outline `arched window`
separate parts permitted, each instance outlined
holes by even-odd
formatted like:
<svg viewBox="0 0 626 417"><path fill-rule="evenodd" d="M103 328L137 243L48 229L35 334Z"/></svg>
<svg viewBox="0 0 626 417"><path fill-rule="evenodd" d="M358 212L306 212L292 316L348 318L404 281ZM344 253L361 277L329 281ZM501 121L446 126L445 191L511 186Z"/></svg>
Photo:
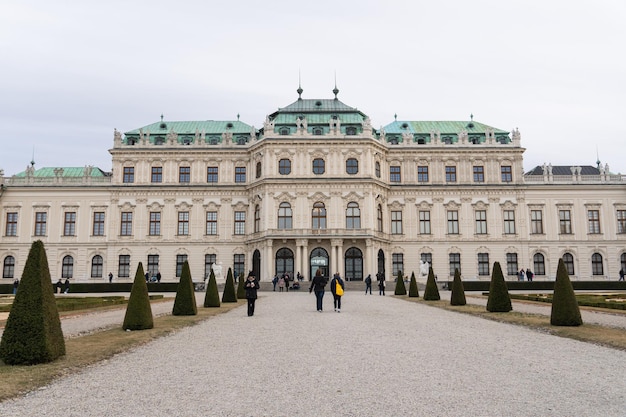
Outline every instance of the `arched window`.
<svg viewBox="0 0 626 417"><path fill-rule="evenodd" d="M260 218L261 220L260 211L260 207L258 204L255 206L254 219L254 232L256 233L260 232Z"/></svg>
<svg viewBox="0 0 626 417"><path fill-rule="evenodd" d="M574 259L572 254L568 253L564 253L562 258L567 271L568 275L572 276L575 275L574 263Z"/></svg>
<svg viewBox="0 0 626 417"><path fill-rule="evenodd" d="M381 176L381 167L380 162L376 161L375 164L375 174L377 178L380 178Z"/></svg>
<svg viewBox="0 0 626 417"><path fill-rule="evenodd" d="M261 162L257 162L256 165L256 178L260 178L262 174L262 167Z"/></svg>
<svg viewBox="0 0 626 417"><path fill-rule="evenodd" d="M286 248L282 248L277 251L276 257L276 274L279 276L288 273L291 278L294 274L294 254L290 249Z"/></svg>
<svg viewBox="0 0 626 417"><path fill-rule="evenodd" d="M381 205L379 204L377 207L377 231L382 232L383 232L383 213Z"/></svg>
<svg viewBox="0 0 626 417"><path fill-rule="evenodd" d="M279 206L278 217L278 229L292 229L292 211L290 203L286 202L282 202Z"/></svg>
<svg viewBox="0 0 626 417"><path fill-rule="evenodd" d="M346 229L361 229L360 215L360 211L358 203L354 202L350 202L347 206L346 215Z"/></svg>
<svg viewBox="0 0 626 417"><path fill-rule="evenodd" d="M3 278L14 278L15 272L15 258L12 256L6 256L4 260L3 267Z"/></svg>
<svg viewBox="0 0 626 417"><path fill-rule="evenodd" d="M316 202L313 206L312 215L312 229L326 229L326 211L324 203L320 202Z"/></svg>
<svg viewBox="0 0 626 417"><path fill-rule="evenodd" d="M73 278L73 257L68 255L63 258L62 263L62 278Z"/></svg>
<svg viewBox="0 0 626 417"><path fill-rule="evenodd" d="M363 256L361 250L355 247L347 249L345 256L345 276L346 280L351 281L359 281L363 280Z"/></svg>
<svg viewBox="0 0 626 417"><path fill-rule="evenodd" d="M599 275L604 275L603 268L603 260L602 255L598 253L594 253L592 256L591 260L592 264L592 275L596 276Z"/></svg>
<svg viewBox="0 0 626 417"><path fill-rule="evenodd" d="M91 267L91 278L102 278L103 276L103 260L102 256L98 255L96 255L92 258Z"/></svg>
<svg viewBox="0 0 626 417"><path fill-rule="evenodd" d="M290 131L289 128L284 127L279 130L279 134L282 135L289 135Z"/></svg>
<svg viewBox="0 0 626 417"><path fill-rule="evenodd" d="M543 254L539 253L536 253L533 257L533 262L534 274L537 275L545 275L545 260Z"/></svg>

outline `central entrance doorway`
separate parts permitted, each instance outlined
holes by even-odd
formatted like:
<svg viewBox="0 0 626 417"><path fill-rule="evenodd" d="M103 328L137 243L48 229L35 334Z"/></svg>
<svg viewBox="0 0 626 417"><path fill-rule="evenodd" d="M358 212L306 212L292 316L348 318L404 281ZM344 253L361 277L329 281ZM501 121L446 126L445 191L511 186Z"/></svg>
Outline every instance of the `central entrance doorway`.
<svg viewBox="0 0 626 417"><path fill-rule="evenodd" d="M326 250L322 248L316 248L311 252L310 259L310 274L311 280L315 275L319 269L321 273L327 280L329 277L329 258L328 254Z"/></svg>

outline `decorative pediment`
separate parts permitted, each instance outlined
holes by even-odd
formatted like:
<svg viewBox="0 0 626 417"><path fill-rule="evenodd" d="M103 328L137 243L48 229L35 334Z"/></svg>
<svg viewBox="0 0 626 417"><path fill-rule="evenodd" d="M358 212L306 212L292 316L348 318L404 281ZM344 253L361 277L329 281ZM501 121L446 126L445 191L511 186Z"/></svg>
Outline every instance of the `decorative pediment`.
<svg viewBox="0 0 626 417"><path fill-rule="evenodd" d="M404 205L404 203L397 200L393 200L395 201L391 201L388 205L389 208L395 210L399 210L403 209Z"/></svg>
<svg viewBox="0 0 626 417"><path fill-rule="evenodd" d="M350 191L349 193L343 195L342 198L345 201L362 201L364 197L362 193L358 193L354 191Z"/></svg>
<svg viewBox="0 0 626 417"><path fill-rule="evenodd" d="M460 209L461 205L460 202L458 202L454 200L449 200L448 202L444 204L444 207L449 210L456 210Z"/></svg>
<svg viewBox="0 0 626 417"><path fill-rule="evenodd" d="M416 201L416 205L419 209L424 210L428 210L432 209L433 205L433 203L426 200L422 200L418 202Z"/></svg>
<svg viewBox="0 0 626 417"><path fill-rule="evenodd" d="M510 200L503 201L500 205L502 209L510 209L508 210L515 209L517 205L518 204L516 204Z"/></svg>
<svg viewBox="0 0 626 417"><path fill-rule="evenodd" d="M484 210L488 209L489 205L489 204L481 200L478 200L472 204L472 207L476 210Z"/></svg>
<svg viewBox="0 0 626 417"><path fill-rule="evenodd" d="M330 197L330 195L319 191L309 195L309 200L318 201L324 201L329 199Z"/></svg>

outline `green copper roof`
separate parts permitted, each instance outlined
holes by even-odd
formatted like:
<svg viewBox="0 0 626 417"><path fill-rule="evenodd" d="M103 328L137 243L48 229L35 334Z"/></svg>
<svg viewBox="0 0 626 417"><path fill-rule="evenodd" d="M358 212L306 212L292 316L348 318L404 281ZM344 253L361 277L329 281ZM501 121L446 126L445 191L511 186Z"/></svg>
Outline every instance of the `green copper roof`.
<svg viewBox="0 0 626 417"><path fill-rule="evenodd" d="M275 124L296 124L296 120L300 115L305 116L306 120L309 125L318 124L328 125L332 114L326 113L322 114L310 113L303 113L287 113L277 114L274 120ZM362 115L353 113L344 114L336 114L342 124L361 124L364 119Z"/></svg>
<svg viewBox="0 0 626 417"><path fill-rule="evenodd" d="M240 121L220 121L208 120L206 121L163 121L157 122L126 132L125 135L138 135L141 129L145 135L149 132L152 135L161 134L165 135L171 131L177 134L195 134L196 132L210 134L221 134L225 132L231 132L234 134L246 133L247 134L251 133L252 126Z"/></svg>
<svg viewBox="0 0 626 417"><path fill-rule="evenodd" d="M383 127L386 134L392 134L410 133L417 134L429 134L433 131L437 131L443 134L457 134L463 130L467 131L470 136L472 133L479 134L485 134L488 130L492 130L497 134L507 134L510 132L499 129L474 121L395 121Z"/></svg>
<svg viewBox="0 0 626 417"><path fill-rule="evenodd" d="M354 112L364 115L355 108L348 106L337 99L300 99L283 108L279 108L279 110L273 114L284 113L317 113L322 112L326 113L333 112Z"/></svg>
<svg viewBox="0 0 626 417"><path fill-rule="evenodd" d="M36 169L33 173L33 177L42 178L52 178L56 177L55 170L59 169L63 169L61 176L65 178L74 177L83 177L85 173L85 167L42 167L44 168ZM95 167L91 167L90 177L102 177L106 176L105 172L99 168ZM24 171L14 175L17 177L26 177L26 172Z"/></svg>

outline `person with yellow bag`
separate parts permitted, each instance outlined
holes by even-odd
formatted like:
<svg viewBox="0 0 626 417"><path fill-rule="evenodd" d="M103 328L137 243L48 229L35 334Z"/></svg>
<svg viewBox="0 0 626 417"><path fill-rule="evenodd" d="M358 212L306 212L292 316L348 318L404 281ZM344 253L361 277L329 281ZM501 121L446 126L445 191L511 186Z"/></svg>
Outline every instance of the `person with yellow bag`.
<svg viewBox="0 0 626 417"><path fill-rule="evenodd" d="M330 288L334 298L334 305L335 311L339 313L341 308L341 298L344 293L344 282L340 277L339 273L335 273L331 282Z"/></svg>

